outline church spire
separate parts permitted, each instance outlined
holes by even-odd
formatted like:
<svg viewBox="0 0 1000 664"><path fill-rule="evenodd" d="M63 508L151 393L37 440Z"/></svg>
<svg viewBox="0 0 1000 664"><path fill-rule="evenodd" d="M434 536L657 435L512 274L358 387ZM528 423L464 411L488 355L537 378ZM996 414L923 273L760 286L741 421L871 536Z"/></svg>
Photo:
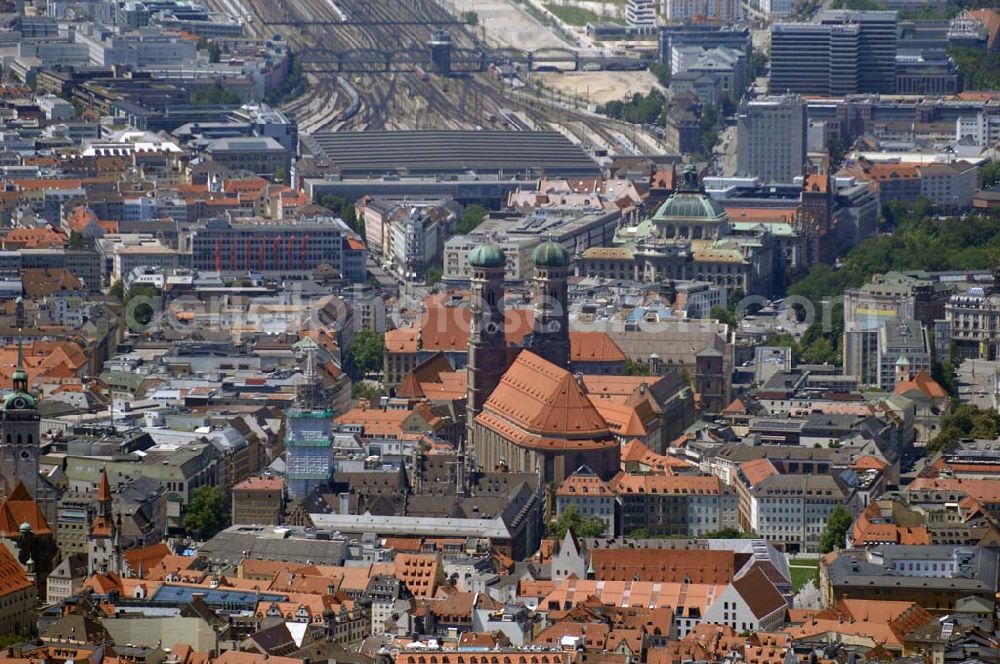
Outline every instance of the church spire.
<svg viewBox="0 0 1000 664"><path fill-rule="evenodd" d="M15 392L27 393L28 387L28 375L24 367L23 346L23 329L25 322L25 312L23 299L19 297L16 301L16 319L18 339L18 354L17 367L12 376L13 388Z"/></svg>
<svg viewBox="0 0 1000 664"><path fill-rule="evenodd" d="M112 500L106 468L102 468L97 495L97 500L102 506L106 503Z"/></svg>

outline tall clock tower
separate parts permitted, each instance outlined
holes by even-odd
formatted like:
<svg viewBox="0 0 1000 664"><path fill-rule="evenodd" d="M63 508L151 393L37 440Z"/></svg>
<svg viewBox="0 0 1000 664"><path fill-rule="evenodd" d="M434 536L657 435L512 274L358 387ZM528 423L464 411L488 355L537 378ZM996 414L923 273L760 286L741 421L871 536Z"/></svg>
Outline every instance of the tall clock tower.
<svg viewBox="0 0 1000 664"><path fill-rule="evenodd" d="M19 299L17 303L17 320L19 333L18 346L18 365L12 376L13 390L4 397L0 411L0 478L5 496L9 494L20 480L33 498L38 498L39 482L40 418L36 399L28 391L29 378L24 366L22 340L20 336L24 321L24 303Z"/></svg>

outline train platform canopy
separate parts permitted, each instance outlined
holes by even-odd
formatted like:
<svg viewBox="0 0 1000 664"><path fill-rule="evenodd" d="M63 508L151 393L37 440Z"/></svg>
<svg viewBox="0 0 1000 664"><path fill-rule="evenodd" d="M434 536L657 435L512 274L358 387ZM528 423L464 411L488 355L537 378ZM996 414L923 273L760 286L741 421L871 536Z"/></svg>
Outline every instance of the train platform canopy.
<svg viewBox="0 0 1000 664"><path fill-rule="evenodd" d="M601 177L600 166L580 147L556 131L411 130L407 131L322 132L303 139L312 153L330 161L333 172L344 178L377 177L392 175L415 177L446 177L474 173L485 180L537 177L590 178Z"/></svg>

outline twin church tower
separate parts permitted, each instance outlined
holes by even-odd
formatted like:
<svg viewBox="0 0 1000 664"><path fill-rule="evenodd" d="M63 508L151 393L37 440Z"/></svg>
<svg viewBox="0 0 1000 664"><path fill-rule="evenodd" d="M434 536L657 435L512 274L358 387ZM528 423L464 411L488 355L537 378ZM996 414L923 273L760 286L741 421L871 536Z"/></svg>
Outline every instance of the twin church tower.
<svg viewBox="0 0 1000 664"><path fill-rule="evenodd" d="M467 369L467 440L470 441L475 419L509 367L505 322L503 283L507 259L502 248L494 244L484 244L473 248L469 255L471 271L471 313ZM563 246L550 239L537 246L531 255L535 268L533 283L533 316L532 331L525 341L525 348L562 369L568 370L570 359L567 282L570 256Z"/></svg>

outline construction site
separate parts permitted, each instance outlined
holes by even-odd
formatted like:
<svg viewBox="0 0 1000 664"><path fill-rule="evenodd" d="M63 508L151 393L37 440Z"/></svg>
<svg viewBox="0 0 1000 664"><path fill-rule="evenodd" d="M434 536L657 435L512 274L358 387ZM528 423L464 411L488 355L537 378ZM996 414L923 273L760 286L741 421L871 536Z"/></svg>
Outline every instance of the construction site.
<svg viewBox="0 0 1000 664"><path fill-rule="evenodd" d="M211 0L214 9L242 20L248 32L260 37L280 36L288 42L309 83L307 92L283 105L283 110L297 121L301 135L343 131L445 129L557 130L592 153L635 154L661 149L655 137L632 125L597 115L591 104L554 86L542 87L540 74L547 76L561 72L618 72L644 70L649 65L647 60L551 44L532 50L486 44L474 26L434 0Z"/></svg>

